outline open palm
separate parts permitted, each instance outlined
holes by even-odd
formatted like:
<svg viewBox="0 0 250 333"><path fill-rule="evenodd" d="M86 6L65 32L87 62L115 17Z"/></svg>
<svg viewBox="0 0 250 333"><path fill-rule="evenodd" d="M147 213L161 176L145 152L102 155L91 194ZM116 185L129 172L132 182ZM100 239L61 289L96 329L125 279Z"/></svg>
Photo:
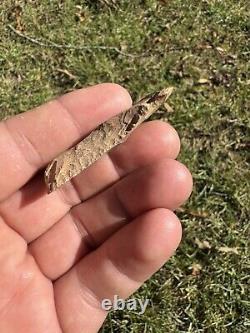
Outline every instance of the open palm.
<svg viewBox="0 0 250 333"><path fill-rule="evenodd" d="M187 168L175 160L178 154L180 145L177 133L170 125L160 121L154 121L143 124L132 134L126 142L118 146L60 189L48 195L45 187L41 170L51 159L74 144L104 121L130 107L131 100L126 90L115 84L102 84L67 94L32 111L17 116L0 123L0 333L7 333L63 333L97 332L102 325L107 314L101 307L101 301L105 298L113 299L114 294L125 299L139 288L141 284L163 265L176 249L181 239L181 227L178 219L172 211L185 201L190 194L192 186L192 178Z"/></svg>

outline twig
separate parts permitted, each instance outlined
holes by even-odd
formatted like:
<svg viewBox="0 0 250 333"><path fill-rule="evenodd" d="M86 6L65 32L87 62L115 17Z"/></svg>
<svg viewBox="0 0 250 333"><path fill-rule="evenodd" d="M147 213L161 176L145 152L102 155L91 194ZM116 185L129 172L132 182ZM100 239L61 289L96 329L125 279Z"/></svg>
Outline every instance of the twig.
<svg viewBox="0 0 250 333"><path fill-rule="evenodd" d="M127 53L122 51L117 47L113 46L97 45L88 45L76 46L68 44L66 45L58 44L52 41L48 40L45 42L41 40L33 38L33 37L26 35L19 31L15 29L12 25L8 25L8 28L17 35L22 38L34 44L38 45L42 47L51 48L61 49L82 50L91 50L95 49L100 50L109 50L114 51L119 54L128 57L137 58L141 57L146 54L141 54L139 55Z"/></svg>

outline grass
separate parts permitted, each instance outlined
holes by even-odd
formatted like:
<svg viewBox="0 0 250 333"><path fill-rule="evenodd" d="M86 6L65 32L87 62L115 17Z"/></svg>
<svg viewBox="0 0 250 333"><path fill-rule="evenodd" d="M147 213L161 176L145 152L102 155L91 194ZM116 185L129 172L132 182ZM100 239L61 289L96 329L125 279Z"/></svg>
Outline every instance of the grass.
<svg viewBox="0 0 250 333"><path fill-rule="evenodd" d="M119 83L129 89L134 99L153 90L174 84L176 91L170 102L176 111L169 121L178 129L182 142L182 153L180 158L192 171L195 183L194 192L191 199L178 214L183 222L184 236L182 244L176 255L140 289L136 296L151 298L151 303L144 315L139 316L130 312L115 312L110 315L102 332L179 332L249 332L250 321L247 282L249 275L249 258L248 251L250 204L249 140L250 136L249 79L249 12L246 1L233 0L187 1L176 0L164 1L149 0L141 1L91 1L57 0L25 1L2 0L0 4L0 106L1 118L19 113L42 103L55 96L77 88L106 81ZM48 45L44 47L19 36L11 27ZM93 45L118 48L107 49L92 48ZM117 49L126 54L118 53Z"/></svg>

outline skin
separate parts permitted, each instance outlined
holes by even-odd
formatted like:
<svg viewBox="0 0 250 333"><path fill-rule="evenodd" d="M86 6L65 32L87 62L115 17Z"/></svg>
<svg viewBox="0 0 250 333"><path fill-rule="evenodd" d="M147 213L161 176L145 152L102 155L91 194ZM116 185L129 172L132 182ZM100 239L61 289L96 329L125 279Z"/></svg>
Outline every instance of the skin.
<svg viewBox="0 0 250 333"><path fill-rule="evenodd" d="M134 292L173 255L181 240L181 224L173 211L187 200L192 190L192 178L187 168L175 160L180 150L180 143L177 133L169 124L159 121L146 122L132 134L127 141L114 149L66 185L48 196L40 170L52 159L78 141L101 123L131 106L131 99L126 89L114 84L102 84L72 92L33 110L0 123L0 245L0 332L73 333L84 332L91 333L98 332L104 321L107 314L100 306L101 300L105 298L113 299L114 294L126 299Z"/></svg>

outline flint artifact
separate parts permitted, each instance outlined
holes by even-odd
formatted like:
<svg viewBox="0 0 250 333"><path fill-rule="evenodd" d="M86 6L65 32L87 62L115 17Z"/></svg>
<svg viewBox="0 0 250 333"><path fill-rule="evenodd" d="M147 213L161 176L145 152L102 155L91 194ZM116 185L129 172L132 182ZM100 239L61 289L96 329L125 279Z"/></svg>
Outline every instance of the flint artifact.
<svg viewBox="0 0 250 333"><path fill-rule="evenodd" d="M163 105L172 93L173 89L174 88L170 87L149 95L148 95L135 104L128 110L118 115L103 123L75 146L67 150L54 159L47 167L45 171L45 182L48 189L48 193L51 193L80 173L114 147L124 142L131 133L143 122L147 119Z"/></svg>

